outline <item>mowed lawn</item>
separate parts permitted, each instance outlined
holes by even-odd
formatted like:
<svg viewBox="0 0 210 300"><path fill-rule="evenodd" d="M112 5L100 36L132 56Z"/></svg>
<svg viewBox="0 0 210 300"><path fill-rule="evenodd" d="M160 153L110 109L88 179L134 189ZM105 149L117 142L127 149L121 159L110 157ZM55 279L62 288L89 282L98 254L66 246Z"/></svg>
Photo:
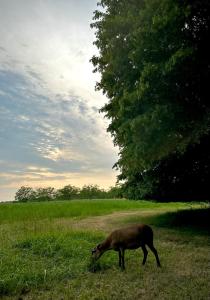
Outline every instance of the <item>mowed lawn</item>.
<svg viewBox="0 0 210 300"><path fill-rule="evenodd" d="M159 299L210 299L210 246L209 231L210 209L206 204L168 203L159 203L144 201L112 200L74 200L76 201L37 203L20 203L0 204L0 298L5 299ZM143 254L141 249L126 251L125 255L126 271L119 270L117 252L111 251L104 254L97 265L96 272L92 272L90 252L93 247L105 238L108 233L113 229L133 223L146 223L151 225L154 231L154 243L159 253L162 268L157 268L153 254L149 251L148 259L145 266L141 265Z"/></svg>

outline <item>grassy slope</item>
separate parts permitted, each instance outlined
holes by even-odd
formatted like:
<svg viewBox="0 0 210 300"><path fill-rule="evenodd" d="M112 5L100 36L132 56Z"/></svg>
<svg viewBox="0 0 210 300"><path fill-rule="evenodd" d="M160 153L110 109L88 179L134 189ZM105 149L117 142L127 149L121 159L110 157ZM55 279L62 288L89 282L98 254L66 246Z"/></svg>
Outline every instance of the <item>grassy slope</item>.
<svg viewBox="0 0 210 300"><path fill-rule="evenodd" d="M175 213L177 209L189 208L189 205L182 203L158 204L144 201L140 202L134 202L123 200L96 200L91 201L80 201L49 203L17 204L0 204L0 295L6 299L14 299L20 295L24 299L140 299L208 299L210 275L208 271L209 255L209 238L206 230L209 210L198 209ZM153 255L150 252L146 267L139 266L142 259L142 250L126 251L126 272L120 272L117 267L117 256L115 252L111 251L103 256L97 273L90 273L90 249L105 237L105 232L121 225L141 221L154 225L155 237L155 243L160 255L163 268L157 269ZM95 230L95 226L103 217L99 216L122 210L123 211L133 210L138 211L138 215L120 217L108 215L100 230ZM199 226L187 227L195 218ZM82 222L88 226L85 228L80 226ZM92 223L88 222L91 218L96 220Z"/></svg>

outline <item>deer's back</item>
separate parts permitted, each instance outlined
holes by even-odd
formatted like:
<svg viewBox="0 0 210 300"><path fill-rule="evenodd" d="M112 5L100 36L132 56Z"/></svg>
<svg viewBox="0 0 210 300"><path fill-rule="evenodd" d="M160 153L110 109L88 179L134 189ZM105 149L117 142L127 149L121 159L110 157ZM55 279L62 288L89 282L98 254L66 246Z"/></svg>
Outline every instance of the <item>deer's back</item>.
<svg viewBox="0 0 210 300"><path fill-rule="evenodd" d="M145 244L148 240L152 238L153 232L152 234L152 230L148 225L140 224L138 225L134 225L116 230L111 233L109 237L111 243L111 247L116 250L120 248L129 249L135 249L142 246L142 244Z"/></svg>

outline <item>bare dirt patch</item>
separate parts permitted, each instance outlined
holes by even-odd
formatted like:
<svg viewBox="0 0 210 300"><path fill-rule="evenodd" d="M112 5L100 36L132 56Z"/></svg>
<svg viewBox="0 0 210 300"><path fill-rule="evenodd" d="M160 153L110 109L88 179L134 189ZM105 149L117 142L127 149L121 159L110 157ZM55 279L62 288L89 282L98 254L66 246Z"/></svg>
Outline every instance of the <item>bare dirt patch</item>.
<svg viewBox="0 0 210 300"><path fill-rule="evenodd" d="M148 210L144 211L139 211L115 212L111 214L101 216L89 217L81 220L69 219L60 219L56 221L56 224L63 227L63 226L68 228L69 227L75 229L88 229L101 230L107 232L108 232L112 229L123 224L123 219L127 218L128 217L138 217L139 215L139 223L141 223L141 217L143 217L160 213L160 211L156 210Z"/></svg>

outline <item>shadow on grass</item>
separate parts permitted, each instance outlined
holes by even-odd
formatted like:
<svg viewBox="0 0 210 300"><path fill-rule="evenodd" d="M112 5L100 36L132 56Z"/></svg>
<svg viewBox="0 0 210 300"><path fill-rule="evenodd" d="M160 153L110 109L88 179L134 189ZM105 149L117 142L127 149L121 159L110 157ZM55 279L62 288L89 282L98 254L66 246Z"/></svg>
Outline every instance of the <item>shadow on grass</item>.
<svg viewBox="0 0 210 300"><path fill-rule="evenodd" d="M168 212L159 214L155 214L150 216L146 216L138 217L140 216L131 217L124 219L124 223L139 223L139 222L152 225L159 227L163 227L173 229L178 229L182 231L190 231L201 234L205 234L205 235L210 233L210 207L205 208L191 209L180 210L173 212Z"/></svg>
<svg viewBox="0 0 210 300"><path fill-rule="evenodd" d="M190 227L194 229L202 230L202 229L206 230L210 230L210 208L200 208L198 209L197 209L180 210L176 212L169 212L162 215L160 215L156 217L156 221L159 226L174 227Z"/></svg>

